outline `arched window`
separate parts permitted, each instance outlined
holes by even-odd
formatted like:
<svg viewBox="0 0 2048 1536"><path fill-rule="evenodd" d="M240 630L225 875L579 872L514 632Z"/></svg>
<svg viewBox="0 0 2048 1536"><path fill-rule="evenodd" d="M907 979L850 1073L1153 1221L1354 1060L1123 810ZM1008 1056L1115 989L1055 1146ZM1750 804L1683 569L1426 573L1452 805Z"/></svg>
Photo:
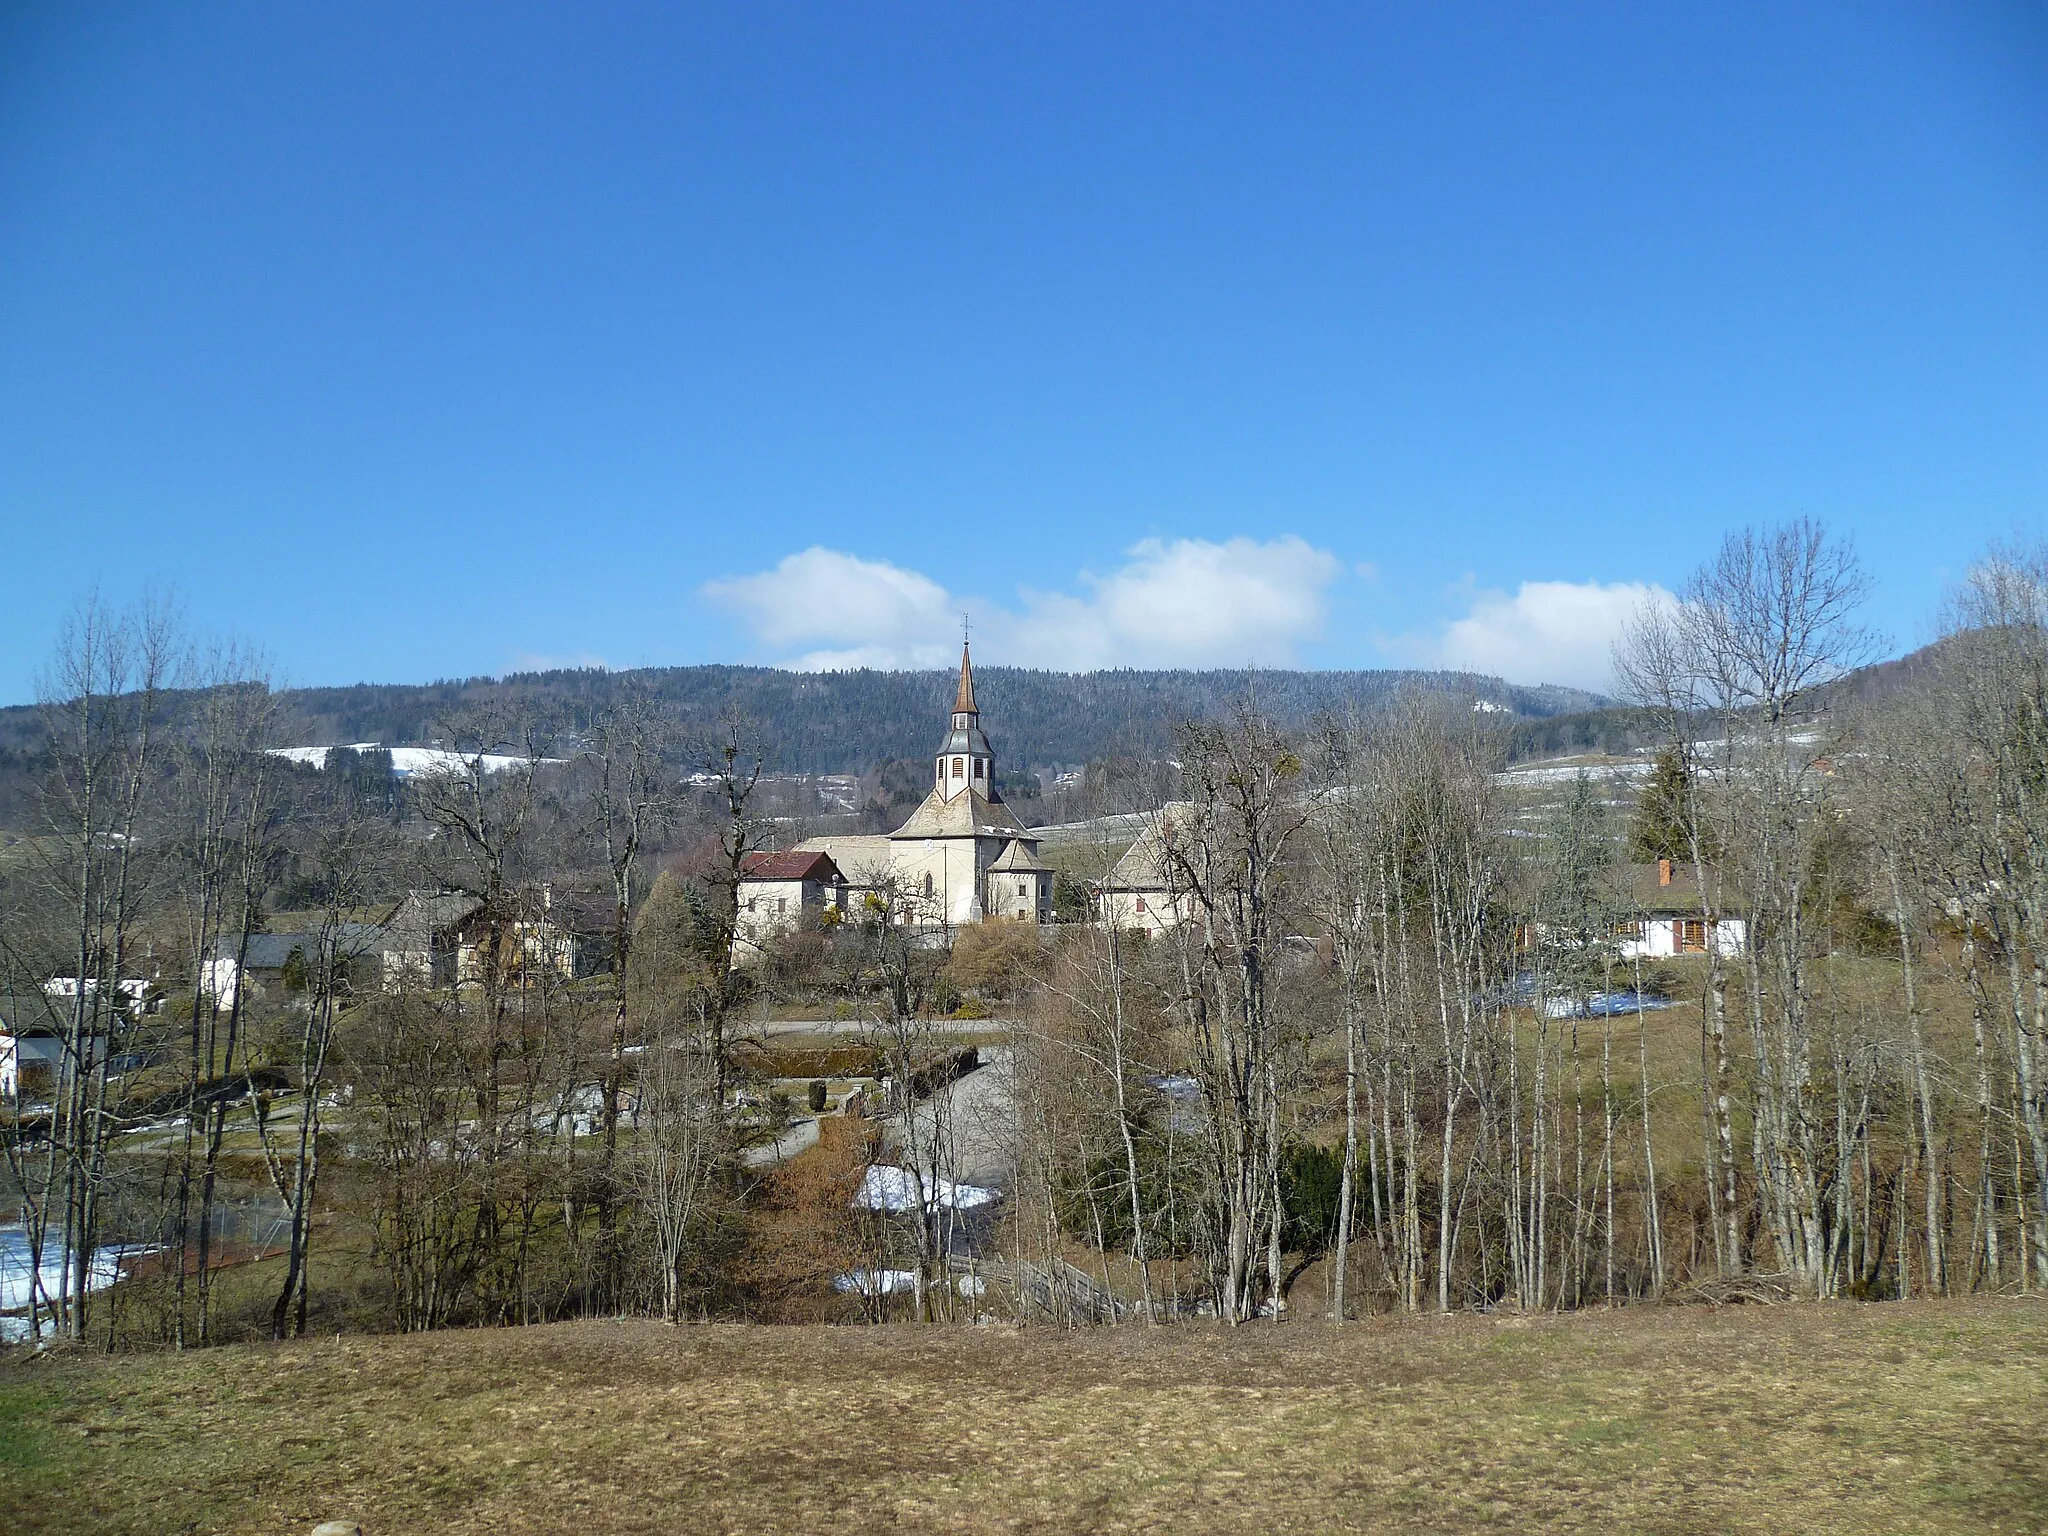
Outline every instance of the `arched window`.
<svg viewBox="0 0 2048 1536"><path fill-rule="evenodd" d="M928 871L923 875L922 888L923 895L928 898L934 894L934 884L932 874Z"/></svg>
<svg viewBox="0 0 2048 1536"><path fill-rule="evenodd" d="M952 761L952 772L955 777L963 776L964 772L964 763L962 757L954 757Z"/></svg>

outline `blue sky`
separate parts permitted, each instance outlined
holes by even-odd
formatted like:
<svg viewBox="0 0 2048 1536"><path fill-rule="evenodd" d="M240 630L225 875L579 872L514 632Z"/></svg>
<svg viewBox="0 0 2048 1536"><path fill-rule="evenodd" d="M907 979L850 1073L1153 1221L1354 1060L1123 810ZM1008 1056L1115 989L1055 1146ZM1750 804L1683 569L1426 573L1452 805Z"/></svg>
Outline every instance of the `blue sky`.
<svg viewBox="0 0 2048 1536"><path fill-rule="evenodd" d="M198 628L254 640L290 682L410 681L552 663L920 663L948 651L967 606L984 656L1027 664L1450 664L1596 686L1613 623L1652 586L1677 584L1731 526L1810 514L1854 535L1877 582L1871 617L1903 647L1924 638L1945 584L1992 538L2040 531L2048 494L2048 13L2028 5L1293 7L356 5L9 6L0 17L0 560L10 575L0 701L26 700L64 612L93 583L110 599L173 588Z"/></svg>

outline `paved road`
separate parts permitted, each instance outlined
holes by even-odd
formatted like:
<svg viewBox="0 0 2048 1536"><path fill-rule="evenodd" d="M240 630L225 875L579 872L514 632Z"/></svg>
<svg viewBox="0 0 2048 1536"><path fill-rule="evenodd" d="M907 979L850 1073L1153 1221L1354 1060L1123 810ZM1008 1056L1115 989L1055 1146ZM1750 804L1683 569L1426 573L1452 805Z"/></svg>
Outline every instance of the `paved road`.
<svg viewBox="0 0 2048 1536"><path fill-rule="evenodd" d="M862 1037L879 1033L876 1025L866 1020L821 1020L756 1021L740 1026L736 1033L740 1037L765 1038L814 1035ZM1006 1036L1016 1028L1015 1021L999 1019L967 1020L941 1020L932 1021L928 1027L931 1033L946 1036Z"/></svg>
<svg viewBox="0 0 2048 1536"><path fill-rule="evenodd" d="M743 1165L752 1168L767 1167L791 1158L817 1144L819 1137L819 1126L816 1118L806 1118L793 1125L774 1141L746 1149L742 1155Z"/></svg>
<svg viewBox="0 0 2048 1536"><path fill-rule="evenodd" d="M1012 1053L1007 1046L989 1046L980 1049L981 1065L916 1106L912 1112L914 1134L919 1148L930 1147L936 1134L940 1145L939 1174L956 1182L1001 1189L1012 1188L1016 1174L1019 1136ZM890 1126L891 1143L901 1146L901 1125Z"/></svg>

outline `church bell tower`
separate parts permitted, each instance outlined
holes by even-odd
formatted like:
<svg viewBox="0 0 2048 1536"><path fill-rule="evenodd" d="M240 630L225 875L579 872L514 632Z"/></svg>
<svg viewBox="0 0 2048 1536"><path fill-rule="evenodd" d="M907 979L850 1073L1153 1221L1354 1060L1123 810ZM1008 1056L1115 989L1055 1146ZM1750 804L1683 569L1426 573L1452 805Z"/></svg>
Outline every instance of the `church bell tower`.
<svg viewBox="0 0 2048 1536"><path fill-rule="evenodd" d="M963 792L972 792L989 799L992 795L994 753L979 723L968 647L965 641L949 730L939 747L935 761L935 787L942 798L950 802Z"/></svg>

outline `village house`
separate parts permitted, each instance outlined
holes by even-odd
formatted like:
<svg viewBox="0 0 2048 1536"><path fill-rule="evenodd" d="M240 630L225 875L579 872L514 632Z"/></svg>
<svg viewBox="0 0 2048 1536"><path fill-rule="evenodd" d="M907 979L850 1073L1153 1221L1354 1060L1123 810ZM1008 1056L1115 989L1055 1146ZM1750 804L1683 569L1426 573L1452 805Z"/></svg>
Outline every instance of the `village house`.
<svg viewBox="0 0 2048 1536"><path fill-rule="evenodd" d="M955 927L990 918L1043 924L1052 920L1054 872L1038 856L1039 841L1010 810L995 787L995 753L981 726L968 650L965 645L949 724L934 754L934 787L894 834L816 837L800 842L792 852L827 855L849 894L841 902L850 906L856 894L888 890L899 923L931 928ZM750 899L789 899L782 876L758 879L744 872L737 895L743 910Z"/></svg>
<svg viewBox="0 0 2048 1536"><path fill-rule="evenodd" d="M1095 903L1098 918L1125 929L1157 934L1172 928L1192 914L1193 902L1173 875L1170 851L1177 833L1188 825L1196 809L1190 802L1169 802L1151 817L1136 840L1096 888Z"/></svg>
<svg viewBox="0 0 2048 1536"><path fill-rule="evenodd" d="M251 997L280 996L302 982L319 958L322 940L319 933L255 933L247 939L246 950L239 935L218 941L212 957L203 964L199 990L215 998L221 1007L232 1007L240 991L246 986ZM340 925L335 936L337 962L341 965L377 952L383 940L383 929L371 924L347 923Z"/></svg>
<svg viewBox="0 0 2048 1536"><path fill-rule="evenodd" d="M735 924L735 937L742 950L756 953L773 934L817 924L826 912L844 907L848 882L828 854L816 851L788 850L750 853L743 862Z"/></svg>
<svg viewBox="0 0 2048 1536"><path fill-rule="evenodd" d="M483 977L482 956L494 933L482 901L468 894L410 892L385 926L381 946L383 988L390 992L409 987L444 987L479 982ZM511 974L548 970L564 981L577 975L583 946L577 935L554 915L551 889L542 887L540 914L498 924L499 940L507 945L507 967Z"/></svg>
<svg viewBox="0 0 2048 1536"><path fill-rule="evenodd" d="M1629 865L1624 872L1626 897L1634 915L1619 926L1619 956L1625 960L1666 958L1712 951L1725 957L1739 954L1747 946L1747 919L1731 911L1725 899L1702 903L1695 869L1666 858L1647 864Z"/></svg>
<svg viewBox="0 0 2048 1536"><path fill-rule="evenodd" d="M0 1101L50 1100L70 1081L79 1063L67 1060L65 1044L70 1003L47 994L0 997ZM86 1040L84 1066L89 1069L98 1059L105 1035L96 1032Z"/></svg>

